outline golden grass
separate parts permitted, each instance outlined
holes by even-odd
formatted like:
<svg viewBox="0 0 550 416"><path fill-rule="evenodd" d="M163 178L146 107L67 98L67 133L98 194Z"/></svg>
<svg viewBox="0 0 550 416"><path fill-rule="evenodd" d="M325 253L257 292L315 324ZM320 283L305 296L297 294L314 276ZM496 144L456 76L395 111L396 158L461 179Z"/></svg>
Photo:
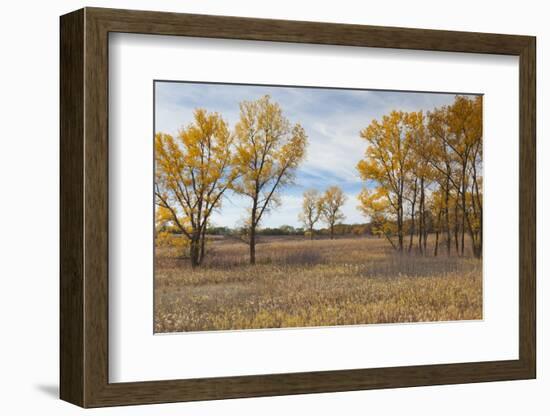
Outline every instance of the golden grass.
<svg viewBox="0 0 550 416"><path fill-rule="evenodd" d="M206 264L201 269L191 270L186 260L174 257L167 251L157 248L155 284L155 332L249 329L410 322L469 320L482 319L482 276L481 261L470 257L465 258L441 256L396 255L384 240L366 238L310 241L285 237L264 239L257 249L258 265L247 265L247 246L237 242L219 241L212 243Z"/></svg>

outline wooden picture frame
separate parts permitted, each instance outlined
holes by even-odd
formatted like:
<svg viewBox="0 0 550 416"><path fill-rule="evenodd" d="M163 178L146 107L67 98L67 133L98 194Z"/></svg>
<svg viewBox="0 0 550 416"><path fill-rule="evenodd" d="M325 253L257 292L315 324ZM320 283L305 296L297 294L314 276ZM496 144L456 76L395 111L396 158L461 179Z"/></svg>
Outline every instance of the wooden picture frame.
<svg viewBox="0 0 550 416"><path fill-rule="evenodd" d="M93 407L311 393L508 380L530 379L536 377L536 276L536 160L535 141L536 113L535 64L536 42L534 37L524 36L428 30L246 18L91 8L86 8L62 16L60 22L61 37L60 52L61 77L60 106L61 160L60 183L61 191L60 234L60 395L62 399L83 407ZM515 360L348 370L124 383L108 383L108 113L108 36L110 32L320 44L509 55L519 56L520 75L519 108L520 212L519 235L519 359Z"/></svg>

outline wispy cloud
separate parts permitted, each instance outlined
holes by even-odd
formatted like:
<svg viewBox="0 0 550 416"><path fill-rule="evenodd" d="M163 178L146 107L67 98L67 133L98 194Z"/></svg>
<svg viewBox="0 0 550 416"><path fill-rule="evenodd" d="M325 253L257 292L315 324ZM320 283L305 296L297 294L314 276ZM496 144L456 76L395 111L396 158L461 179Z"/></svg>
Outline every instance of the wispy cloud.
<svg viewBox="0 0 550 416"><path fill-rule="evenodd" d="M301 123L309 137L306 157L296 174L296 181L283 192L281 206L263 220L263 226L276 227L284 224L299 226L298 215L301 206L301 195L305 189L315 188L322 190L331 185L339 185L348 197L344 212L348 223L365 221L357 209L357 195L364 184L357 175L356 166L364 154L365 144L359 135L360 130L368 126L373 119L377 119L395 109L406 111L430 111L435 107L451 103L454 98L453 94L310 88L174 82L155 82L155 130L176 135L178 130L192 122L194 109L200 107L219 112L231 126L235 126L239 116L239 103L244 100L254 100L268 93L280 105L286 117L293 123ZM245 216L249 201L231 193L224 202L223 213L214 213L213 222L218 225L234 227Z"/></svg>

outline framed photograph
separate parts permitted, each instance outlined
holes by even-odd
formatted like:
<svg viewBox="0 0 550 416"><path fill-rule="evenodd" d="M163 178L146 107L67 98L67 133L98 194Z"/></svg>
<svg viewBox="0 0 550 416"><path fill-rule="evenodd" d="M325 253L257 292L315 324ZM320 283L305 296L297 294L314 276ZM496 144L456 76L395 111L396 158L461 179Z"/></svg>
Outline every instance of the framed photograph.
<svg viewBox="0 0 550 416"><path fill-rule="evenodd" d="M61 16L61 147L60 398L83 407L92 407L526 379L536 377L535 288L535 159L535 37L91 8Z"/></svg>

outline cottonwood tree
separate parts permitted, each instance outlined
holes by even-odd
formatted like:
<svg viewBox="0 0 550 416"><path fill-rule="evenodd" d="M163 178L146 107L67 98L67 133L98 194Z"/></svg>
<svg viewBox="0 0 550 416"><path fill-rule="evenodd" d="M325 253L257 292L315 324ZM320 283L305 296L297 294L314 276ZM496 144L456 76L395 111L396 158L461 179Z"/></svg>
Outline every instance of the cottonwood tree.
<svg viewBox="0 0 550 416"><path fill-rule="evenodd" d="M251 265L256 263L256 230L264 215L272 208L278 205L280 201L278 193L283 187L293 182L295 171L304 157L307 140L306 133L300 124L291 125L285 117L279 104L271 100L270 96L266 95L256 101L243 101L240 105L240 117L235 129L237 153L237 162L241 176L233 186L234 191L249 198L251 202L247 224L249 228L248 239Z"/></svg>
<svg viewBox="0 0 550 416"><path fill-rule="evenodd" d="M357 166L360 176L367 181L373 181L376 185L374 190L364 190L359 196L360 210L369 217L377 233L385 236L398 251L403 251L403 236L408 226L409 239L408 252L412 251L414 234L418 236L417 241L418 253L427 254L428 230L436 232L434 255L438 254L440 239L445 246L447 255L451 255L452 245L457 255L465 255L465 234L470 236L474 256L481 257L482 251L483 225L482 204L483 195L482 182L482 97L456 96L452 104L436 108L425 115L421 112L411 112L407 113L394 111L379 120L375 120L359 134L367 143L366 155ZM397 244L392 240L397 235Z"/></svg>
<svg viewBox="0 0 550 416"><path fill-rule="evenodd" d="M232 147L234 139L226 123L218 113L209 113L202 108L194 111L194 120L190 125L180 131L176 137L158 132L155 137L155 203L170 219L173 224L189 240L189 252L192 268L201 265L205 255L206 229L212 213L221 206L222 197L240 174L235 165L235 156Z"/></svg>
<svg viewBox="0 0 550 416"><path fill-rule="evenodd" d="M473 250L476 257L481 257L483 244L483 210L482 163L482 142L481 137L476 142L471 157L471 166L472 188L470 194L472 209L469 221L471 229ZM478 124L481 125L481 120Z"/></svg>
<svg viewBox="0 0 550 416"><path fill-rule="evenodd" d="M482 100L480 96L473 99L462 96L457 96L453 104L437 109L429 114L428 129L436 139L435 153L430 164L440 173L440 182L443 182L445 207L444 209L447 233L447 252L450 253L450 230L451 206L454 206L454 221L456 252L464 256L465 240L466 231L471 237L473 254L480 258L482 250L482 183L481 174L482 140Z"/></svg>
<svg viewBox="0 0 550 416"><path fill-rule="evenodd" d="M459 192L462 211L461 246L461 255L464 255L465 235L467 230L471 238L473 254L477 257L481 257L481 245L479 232L481 228L477 221L481 219L482 200L473 195L481 196L479 190L481 183L478 179L478 170L477 165L481 163L482 114L481 95L472 100L462 96L458 96L449 108L449 123L453 134L447 144L455 154L459 164Z"/></svg>
<svg viewBox="0 0 550 416"><path fill-rule="evenodd" d="M330 234L330 239L334 239L334 228L337 223L343 221L345 217L342 212L342 208L346 201L347 197L339 187L335 186L330 186L324 193L321 199L321 216L324 222L328 225Z"/></svg>
<svg viewBox="0 0 550 416"><path fill-rule="evenodd" d="M434 179L438 183L440 191L438 207L442 210L438 214L438 231L445 232L446 236L445 243L447 256L451 255L451 221L454 222L456 249L458 253L458 216L456 210L457 205L455 202L456 197L453 186L456 169L456 165L455 160L447 144L448 139L451 134L450 127L448 123L449 116L448 107L444 106L436 109L429 113L427 126L428 130L427 145L430 149L431 153L430 163L435 170ZM455 215L452 221L453 206Z"/></svg>
<svg viewBox="0 0 550 416"><path fill-rule="evenodd" d="M466 111L468 111L464 99L458 98L452 106L447 107L447 116L444 122L447 124L450 134L445 137L444 144L450 151L458 167L457 174L458 178L449 177L449 179L456 189L459 196L460 205L462 217L461 218L461 242L460 255L464 254L466 223L467 210L466 203L466 191L468 187L468 179L467 177L468 163L472 146L465 133Z"/></svg>
<svg viewBox="0 0 550 416"><path fill-rule="evenodd" d="M308 233L311 240L313 240L314 236L314 228L316 223L320 220L323 206L322 205L322 199L318 191L314 189L311 189L304 192L303 195L302 210L299 214L299 219L304 225Z"/></svg>
<svg viewBox="0 0 550 416"><path fill-rule="evenodd" d="M413 144L407 130L407 113L399 111L393 111L388 115L383 116L381 121L373 120L369 126L361 131L359 136L367 142L367 147L364 158L356 165L361 179L373 181L377 184L376 199L360 199L361 205L385 197L388 207L391 211L396 223L396 232L398 241L396 247L402 253L404 245L404 230L405 200L409 188L412 168L415 162L414 157ZM363 205L364 211L369 211L370 207Z"/></svg>
<svg viewBox="0 0 550 416"><path fill-rule="evenodd" d="M428 211L426 201L433 175L433 169L430 164L432 153L427 137L428 133L425 116L422 111L417 112L406 113L407 139L410 143L413 153L412 157L414 162L411 167L409 183L412 187L408 194L408 198L411 208L411 225L409 231L410 235L408 251L410 252L412 248L414 234L418 233L418 251L422 254L426 253L427 248L428 230Z"/></svg>

